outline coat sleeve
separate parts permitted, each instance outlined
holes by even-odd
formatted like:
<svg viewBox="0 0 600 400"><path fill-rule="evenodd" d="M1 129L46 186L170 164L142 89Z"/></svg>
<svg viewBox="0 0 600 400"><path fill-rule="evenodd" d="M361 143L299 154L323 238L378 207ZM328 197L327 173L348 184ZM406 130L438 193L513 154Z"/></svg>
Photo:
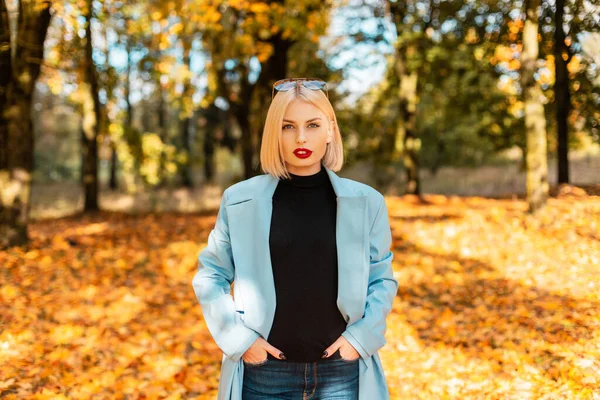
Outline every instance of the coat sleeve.
<svg viewBox="0 0 600 400"><path fill-rule="evenodd" d="M247 327L235 309L235 304L230 292L232 283L234 279L234 262L232 254L225 205L227 198L227 189L222 197L215 225L209 235L207 245L200 253L198 259L198 269L192 281L192 285L196 296L201 306L204 319L213 338L218 346L226 356L237 362L246 351L261 334Z"/></svg>
<svg viewBox="0 0 600 400"><path fill-rule="evenodd" d="M364 360L378 351L386 343L384 335L386 330L386 319L391 310L394 299L398 289L398 281L393 277L392 260L394 256L391 250L392 238L384 195L380 195L381 199L375 218L370 230L369 236L370 268L365 310L363 317L347 327L342 334L357 351Z"/></svg>

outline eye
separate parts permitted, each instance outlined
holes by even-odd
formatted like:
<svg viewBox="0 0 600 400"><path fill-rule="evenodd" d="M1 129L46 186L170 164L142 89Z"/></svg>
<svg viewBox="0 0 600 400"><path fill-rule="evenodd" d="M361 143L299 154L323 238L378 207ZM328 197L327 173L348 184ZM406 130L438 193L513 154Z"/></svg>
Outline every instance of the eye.
<svg viewBox="0 0 600 400"><path fill-rule="evenodd" d="M293 125L289 124L287 124L283 126L284 131L286 128L287 127L289 126L293 128Z"/></svg>
<svg viewBox="0 0 600 400"><path fill-rule="evenodd" d="M312 123L308 126L314 125L315 128L319 128L317 127L321 126L315 123Z"/></svg>

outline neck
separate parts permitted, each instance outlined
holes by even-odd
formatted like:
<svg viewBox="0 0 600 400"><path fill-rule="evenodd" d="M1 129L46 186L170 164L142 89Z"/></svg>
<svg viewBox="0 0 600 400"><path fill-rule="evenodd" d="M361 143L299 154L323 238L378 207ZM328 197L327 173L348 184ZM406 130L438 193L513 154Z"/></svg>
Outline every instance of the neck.
<svg viewBox="0 0 600 400"><path fill-rule="evenodd" d="M282 179L281 182L288 185L298 187L311 187L318 186L328 181L328 177L327 172L322 165L318 172L308 175L298 175L291 173L289 173L291 177L290 179Z"/></svg>

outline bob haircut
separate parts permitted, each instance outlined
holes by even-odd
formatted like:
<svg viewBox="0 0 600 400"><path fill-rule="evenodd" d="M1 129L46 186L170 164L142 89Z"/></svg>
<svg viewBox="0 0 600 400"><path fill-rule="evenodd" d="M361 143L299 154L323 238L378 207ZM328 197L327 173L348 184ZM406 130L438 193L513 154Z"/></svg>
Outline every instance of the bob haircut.
<svg viewBox="0 0 600 400"><path fill-rule="evenodd" d="M288 105L297 98L311 103L324 113L328 120L329 125L333 130L333 139L327 145L325 154L321 160L321 164L333 171L339 171L343 165L344 157L344 151L342 140L334 110L328 98L322 90L313 90L306 88L302 85L296 85L293 89L283 92L277 92L269 107L265 123L260 153L260 160L262 171L278 178L291 178L285 165L281 140L283 118ZM331 126L331 121L335 123Z"/></svg>

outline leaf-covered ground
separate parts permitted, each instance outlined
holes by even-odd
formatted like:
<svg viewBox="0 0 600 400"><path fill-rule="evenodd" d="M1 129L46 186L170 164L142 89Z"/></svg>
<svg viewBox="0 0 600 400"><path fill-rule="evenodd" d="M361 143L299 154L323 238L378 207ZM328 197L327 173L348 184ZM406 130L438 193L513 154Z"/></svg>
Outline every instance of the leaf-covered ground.
<svg viewBox="0 0 600 400"><path fill-rule="evenodd" d="M526 215L524 201L427 196L427 206L410 196L387 198L394 239L394 269L400 285L392 314L388 318L387 343L380 352L393 399L600 399L600 197L579 195L550 198L548 207L536 218ZM5 399L44 398L104 399L215 398L221 355L206 328L191 285L198 254L215 222L215 214L151 214L132 216L115 212L37 222L32 226L32 242L28 249L14 248L0 252L0 397Z"/></svg>

